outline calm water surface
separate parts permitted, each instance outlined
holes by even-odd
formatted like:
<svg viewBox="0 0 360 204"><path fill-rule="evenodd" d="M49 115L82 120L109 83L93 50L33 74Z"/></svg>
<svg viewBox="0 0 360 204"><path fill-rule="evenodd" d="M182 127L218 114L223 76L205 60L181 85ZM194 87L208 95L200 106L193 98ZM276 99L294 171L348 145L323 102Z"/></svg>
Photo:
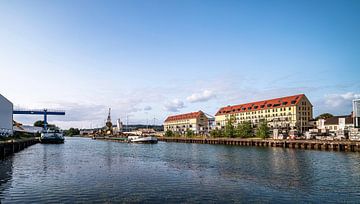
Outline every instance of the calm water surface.
<svg viewBox="0 0 360 204"><path fill-rule="evenodd" d="M160 143L152 145L119 143L100 141L82 138L67 138L64 145L52 145L36 144L0 162L0 197L1 203L87 203L91 202L102 203L144 202L149 203L192 203L196 202L209 203L246 203L250 202L281 203L320 203L324 202L343 203L360 203L360 153L329 152L275 148L264 148L214 145L171 143Z"/></svg>

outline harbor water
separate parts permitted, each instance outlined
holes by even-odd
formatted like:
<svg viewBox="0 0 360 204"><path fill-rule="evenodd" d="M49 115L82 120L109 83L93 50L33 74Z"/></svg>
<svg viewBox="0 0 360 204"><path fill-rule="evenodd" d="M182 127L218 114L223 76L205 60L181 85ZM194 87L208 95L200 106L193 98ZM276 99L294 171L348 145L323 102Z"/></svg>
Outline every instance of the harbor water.
<svg viewBox="0 0 360 204"><path fill-rule="evenodd" d="M250 202L281 203L340 203L358 203L360 199L360 153L354 153L273 148L180 143L134 144L93 140L85 138L66 138L65 143L60 145L44 144L36 144L0 161L0 203L121 203L125 202L166 203L225 203L245 203Z"/></svg>

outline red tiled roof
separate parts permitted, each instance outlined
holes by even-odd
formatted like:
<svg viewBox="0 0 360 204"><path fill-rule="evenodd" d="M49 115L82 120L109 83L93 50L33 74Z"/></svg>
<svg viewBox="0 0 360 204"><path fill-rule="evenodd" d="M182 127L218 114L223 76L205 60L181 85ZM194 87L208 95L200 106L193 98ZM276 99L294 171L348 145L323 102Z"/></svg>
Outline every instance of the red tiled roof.
<svg viewBox="0 0 360 204"><path fill-rule="evenodd" d="M216 114L216 116L220 115L231 114L235 113L252 111L263 110L279 107L287 107L295 105L297 105L301 99L305 96L304 94L300 94L298 95L290 96L272 99L267 100L248 103L231 106L222 107Z"/></svg>
<svg viewBox="0 0 360 204"><path fill-rule="evenodd" d="M175 115L167 117L168 118L164 121L167 122L174 121L178 120L191 119L199 117L202 113L202 111L197 111L199 112L184 113L186 114Z"/></svg>

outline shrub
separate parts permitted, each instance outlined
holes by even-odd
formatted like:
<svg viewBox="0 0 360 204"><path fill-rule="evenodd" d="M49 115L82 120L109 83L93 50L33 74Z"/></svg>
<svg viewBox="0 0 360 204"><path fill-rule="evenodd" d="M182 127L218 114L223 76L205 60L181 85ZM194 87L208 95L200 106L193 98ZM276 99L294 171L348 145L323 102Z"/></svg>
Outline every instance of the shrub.
<svg viewBox="0 0 360 204"><path fill-rule="evenodd" d="M168 130L165 132L165 136L168 137L173 137L174 135L174 133L170 130Z"/></svg>
<svg viewBox="0 0 360 204"><path fill-rule="evenodd" d="M238 125L236 129L236 133L238 137L245 138L254 136L253 135L253 129L250 121L245 121L245 122Z"/></svg>
<svg viewBox="0 0 360 204"><path fill-rule="evenodd" d="M264 139L269 137L269 134L270 130L268 126L266 121L261 121L256 130L256 136L261 138Z"/></svg>
<svg viewBox="0 0 360 204"><path fill-rule="evenodd" d="M225 132L224 133L226 137L235 137L236 135L236 133L234 125L235 118L234 116L230 116L230 117L226 122L225 128Z"/></svg>
<svg viewBox="0 0 360 204"><path fill-rule="evenodd" d="M187 129L186 132L186 137L193 137L195 135L193 130Z"/></svg>

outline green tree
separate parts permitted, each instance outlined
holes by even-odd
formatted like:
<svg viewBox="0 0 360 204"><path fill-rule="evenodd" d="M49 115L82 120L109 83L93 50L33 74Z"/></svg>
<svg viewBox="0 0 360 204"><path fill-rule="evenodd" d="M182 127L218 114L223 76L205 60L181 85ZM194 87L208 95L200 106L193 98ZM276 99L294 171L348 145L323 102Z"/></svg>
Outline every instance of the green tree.
<svg viewBox="0 0 360 204"><path fill-rule="evenodd" d="M261 121L258 125L257 129L256 130L256 136L261 138L264 139L269 137L269 134L270 130L268 126L266 121Z"/></svg>
<svg viewBox="0 0 360 204"><path fill-rule="evenodd" d="M165 136L168 137L173 137L174 135L174 133L170 130L168 130L165 132Z"/></svg>
<svg viewBox="0 0 360 204"><path fill-rule="evenodd" d="M225 130L224 134L225 136L230 138L231 137L235 137L236 135L236 133L234 125L235 122L235 118L232 114L229 119L226 120Z"/></svg>
<svg viewBox="0 0 360 204"><path fill-rule="evenodd" d="M237 128L236 129L236 133L238 137L246 138L248 137L252 137L253 135L253 129L250 121L245 121L244 123L238 124Z"/></svg>
<svg viewBox="0 0 360 204"><path fill-rule="evenodd" d="M80 135L80 130L77 128L70 128L69 130L65 131L65 135L67 136L71 136Z"/></svg>
<svg viewBox="0 0 360 204"><path fill-rule="evenodd" d="M194 135L194 131L189 129L186 129L186 137L193 137Z"/></svg>
<svg viewBox="0 0 360 204"><path fill-rule="evenodd" d="M223 130L219 130L215 129L215 130L210 131L210 136L214 138L219 137L223 137L224 135L224 131Z"/></svg>
<svg viewBox="0 0 360 204"><path fill-rule="evenodd" d="M327 119L335 116L331 115L333 114L328 113L325 113L321 114L315 118L315 120L322 119Z"/></svg>
<svg viewBox="0 0 360 204"><path fill-rule="evenodd" d="M39 120L40 121L36 121L34 124L35 127L44 127L44 121L43 120ZM50 129L59 130L59 129L56 125L47 123L47 127Z"/></svg>
<svg viewBox="0 0 360 204"><path fill-rule="evenodd" d="M34 124L35 127L44 127L44 121L40 120L38 122L37 120Z"/></svg>

